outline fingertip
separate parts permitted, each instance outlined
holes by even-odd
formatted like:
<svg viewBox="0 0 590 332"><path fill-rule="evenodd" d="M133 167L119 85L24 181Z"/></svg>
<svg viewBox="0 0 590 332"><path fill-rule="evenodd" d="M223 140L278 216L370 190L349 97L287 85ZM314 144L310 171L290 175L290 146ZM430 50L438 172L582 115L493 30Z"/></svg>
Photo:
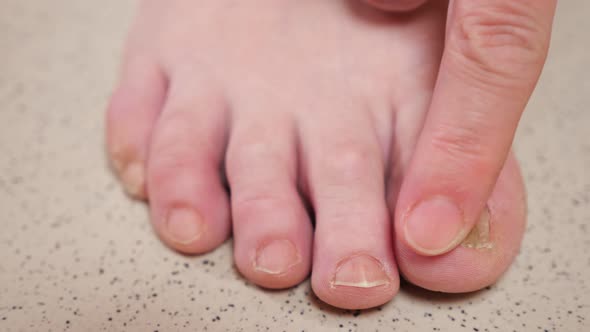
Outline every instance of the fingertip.
<svg viewBox="0 0 590 332"><path fill-rule="evenodd" d="M425 200L417 204L408 211L402 218L402 234L405 243L417 253L424 256L435 256L443 254L455 248L458 244L462 242L470 230L470 225L465 220L462 210L451 199L441 196L436 196Z"/></svg>

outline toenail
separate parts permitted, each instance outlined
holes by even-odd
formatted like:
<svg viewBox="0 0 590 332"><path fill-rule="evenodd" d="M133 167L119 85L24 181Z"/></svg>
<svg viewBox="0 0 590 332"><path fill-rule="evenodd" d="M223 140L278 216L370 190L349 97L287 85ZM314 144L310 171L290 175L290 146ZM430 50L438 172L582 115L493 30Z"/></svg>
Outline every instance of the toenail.
<svg viewBox="0 0 590 332"><path fill-rule="evenodd" d="M179 244L186 245L191 244L199 238L203 232L204 225L202 219L198 213L192 209L188 208L177 208L172 210L169 214L166 225L168 234L173 241Z"/></svg>
<svg viewBox="0 0 590 332"><path fill-rule="evenodd" d="M381 262L373 257L364 254L347 258L338 264L334 277L331 283L331 287L342 286L362 288L372 288L389 284L391 280L385 271Z"/></svg>
<svg viewBox="0 0 590 332"><path fill-rule="evenodd" d="M465 224L462 212L455 203L445 197L437 196L418 204L405 215L404 220L404 232L405 238L409 245L420 254L431 256L443 254L451 250L459 244L464 238L468 229L465 228Z"/></svg>
<svg viewBox="0 0 590 332"><path fill-rule="evenodd" d="M462 247L477 249L493 249L493 244L490 239L491 215L489 208L486 206L478 222L467 236L462 243Z"/></svg>
<svg viewBox="0 0 590 332"><path fill-rule="evenodd" d="M299 263L301 259L299 254L296 248L292 242L288 240L275 240L258 249L254 263L254 268L259 271L274 275L286 273L291 267Z"/></svg>
<svg viewBox="0 0 590 332"><path fill-rule="evenodd" d="M130 164L125 168L121 174L121 180L123 184L125 190L129 195L137 197L143 196L145 189L144 183L145 181L145 173L143 164L136 162Z"/></svg>

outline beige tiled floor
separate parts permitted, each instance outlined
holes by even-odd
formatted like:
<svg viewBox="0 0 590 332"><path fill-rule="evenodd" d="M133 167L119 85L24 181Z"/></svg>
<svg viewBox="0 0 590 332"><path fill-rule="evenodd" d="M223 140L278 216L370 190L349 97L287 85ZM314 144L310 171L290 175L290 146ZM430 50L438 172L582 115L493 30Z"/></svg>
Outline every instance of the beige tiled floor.
<svg viewBox="0 0 590 332"><path fill-rule="evenodd" d="M350 313L325 306L312 296L308 282L290 291L267 292L246 283L231 265L231 242L210 254L197 258L182 257L163 247L150 231L145 206L129 201L119 190L107 168L103 153L103 109L115 76L121 41L134 8L130 1L0 0L0 331L119 331L175 331L185 328L198 331L437 331L590 331L590 188L590 37L590 2L583 0L561 0L550 59L519 132L516 145L528 186L530 210L529 224L522 252L513 267L497 285L476 294L448 296L426 292L405 284L395 301L378 309Z"/></svg>

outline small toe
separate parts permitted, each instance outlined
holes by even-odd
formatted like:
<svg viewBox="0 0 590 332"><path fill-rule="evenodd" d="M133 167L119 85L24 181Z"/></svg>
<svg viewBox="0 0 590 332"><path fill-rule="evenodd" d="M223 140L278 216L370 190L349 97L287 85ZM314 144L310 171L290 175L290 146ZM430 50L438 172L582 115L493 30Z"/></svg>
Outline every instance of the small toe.
<svg viewBox="0 0 590 332"><path fill-rule="evenodd" d="M148 166L148 187L152 220L155 230L166 244L179 251L191 254L207 252L219 246L229 235L231 229L228 197L221 178L220 171L224 151L226 131L226 109L224 101L220 95L203 86L196 86L189 84L192 80L177 79L171 87L166 104L155 129L150 150Z"/></svg>
<svg viewBox="0 0 590 332"><path fill-rule="evenodd" d="M330 304L341 308L354 309L362 309L381 305L392 299L399 287L399 278L393 254L391 221L386 205L384 194L384 167L382 151L374 130L365 117L346 119L341 116L340 121L332 122L329 127L319 128L313 124L308 124L301 135L303 142L302 147L310 197L315 210L317 223L314 246L314 257L312 277L312 287L319 298ZM349 113L359 115L358 111Z"/></svg>
<svg viewBox="0 0 590 332"><path fill-rule="evenodd" d="M311 263L312 225L297 189L297 171L296 144L293 125L293 121L280 112L274 111L270 113L263 110L273 110L273 107L257 107L255 111L244 109L240 111L241 116L234 118L226 163L227 174L232 194L231 199L234 235L234 254L237 267L246 278L263 287L270 288L284 288L291 287L301 282L309 275Z"/></svg>
<svg viewBox="0 0 590 332"><path fill-rule="evenodd" d="M163 105L166 92L166 81L165 77L156 63L148 59L135 57L124 62L120 81L112 96L110 104L106 114L107 135L107 148L113 168L117 174L125 190L130 196L140 199L147 199L145 169L151 134Z"/></svg>

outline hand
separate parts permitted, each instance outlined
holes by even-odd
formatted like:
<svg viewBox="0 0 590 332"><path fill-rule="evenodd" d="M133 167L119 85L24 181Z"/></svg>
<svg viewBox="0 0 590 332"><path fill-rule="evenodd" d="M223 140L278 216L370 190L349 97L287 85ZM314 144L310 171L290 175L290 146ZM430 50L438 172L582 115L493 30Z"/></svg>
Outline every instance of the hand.
<svg viewBox="0 0 590 332"><path fill-rule="evenodd" d="M403 182L396 209L396 230L398 237L419 254L430 256L446 253L461 243L480 217L509 152L518 123L543 68L549 44L556 0L451 0L449 4L444 51L432 100L425 124ZM426 0L366 0L380 8L399 11L413 10L423 4Z"/></svg>

